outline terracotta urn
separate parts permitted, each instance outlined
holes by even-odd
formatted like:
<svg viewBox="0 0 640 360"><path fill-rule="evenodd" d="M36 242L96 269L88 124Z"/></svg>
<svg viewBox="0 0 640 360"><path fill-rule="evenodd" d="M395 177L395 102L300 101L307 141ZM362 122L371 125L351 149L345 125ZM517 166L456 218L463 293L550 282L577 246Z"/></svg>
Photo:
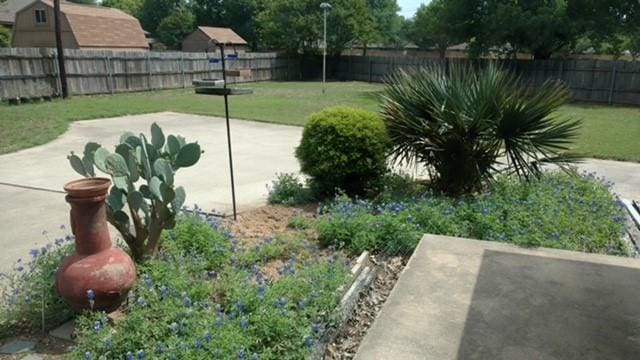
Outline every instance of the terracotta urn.
<svg viewBox="0 0 640 360"><path fill-rule="evenodd" d="M56 287L60 295L66 299L75 310L94 309L108 312L115 310L126 298L136 279L136 273L135 266L131 258L123 251L112 246L107 222L105 201L111 182L108 178L87 178L67 183L64 188L67 193L66 200L71 206L70 215L71 228L75 237L76 253L64 259L56 275Z"/></svg>

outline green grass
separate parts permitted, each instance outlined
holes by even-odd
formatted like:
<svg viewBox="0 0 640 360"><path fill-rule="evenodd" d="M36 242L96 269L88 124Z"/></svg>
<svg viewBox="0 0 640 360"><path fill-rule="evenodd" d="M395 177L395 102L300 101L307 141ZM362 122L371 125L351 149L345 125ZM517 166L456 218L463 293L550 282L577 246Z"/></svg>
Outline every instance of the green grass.
<svg viewBox="0 0 640 360"><path fill-rule="evenodd" d="M63 133L73 121L165 111L219 116L224 114L223 102L221 98L194 95L192 89L172 90L96 96L75 97L68 100L29 104L18 106L0 105L0 154L7 153L49 142ZM354 82L328 83L326 95L322 95L320 83L314 82L262 82L245 85L255 90L254 95L230 97L231 117L292 125L304 125L310 114L332 106L341 105L352 106L376 112L379 106L379 95L382 85ZM585 156L640 162L640 152L635 145L640 134L640 109L636 108L583 105L569 105L562 108L562 114L580 118L584 123L580 136L576 142L576 150Z"/></svg>

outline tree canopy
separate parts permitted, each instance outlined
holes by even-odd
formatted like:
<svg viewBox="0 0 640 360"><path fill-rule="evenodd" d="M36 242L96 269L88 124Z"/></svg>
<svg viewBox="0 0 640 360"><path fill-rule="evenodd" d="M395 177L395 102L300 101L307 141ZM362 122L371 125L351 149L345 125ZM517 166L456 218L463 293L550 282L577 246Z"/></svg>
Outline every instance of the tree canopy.
<svg viewBox="0 0 640 360"><path fill-rule="evenodd" d="M520 51L530 52L536 58L546 59L555 54L575 50L580 43L587 43L596 48L606 45L618 52L639 29L640 3L636 0L444 0L434 0L428 5L421 8L415 17L412 39L418 46L438 46L443 42L469 43L471 55L478 55L492 48L496 48L508 54L514 54Z"/></svg>
<svg viewBox="0 0 640 360"><path fill-rule="evenodd" d="M295 1L283 0L272 0L266 4L264 8L258 15L257 20L260 42L264 47L282 49L290 53L311 53L319 51L323 36L323 11L316 0L299 0ZM375 24L373 13L365 0L337 0L332 2L332 8L328 11L327 24L327 50L330 55L339 55L348 43L353 41L363 44L375 41L379 36Z"/></svg>

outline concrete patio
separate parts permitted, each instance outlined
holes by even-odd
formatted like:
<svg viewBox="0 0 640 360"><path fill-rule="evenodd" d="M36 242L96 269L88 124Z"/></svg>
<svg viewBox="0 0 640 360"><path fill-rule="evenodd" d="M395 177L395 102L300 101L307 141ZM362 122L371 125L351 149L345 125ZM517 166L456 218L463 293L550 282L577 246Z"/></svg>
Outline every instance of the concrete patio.
<svg viewBox="0 0 640 360"><path fill-rule="evenodd" d="M97 120L74 122L66 133L51 143L26 150L0 156L0 200L6 211L0 219L0 244L3 248L0 258L0 271L6 271L16 259L28 256L29 249L38 248L67 233L66 229L59 229L60 225L67 224L69 207L65 202L62 188L65 183L81 176L72 170L66 157L71 150L81 154L86 143L90 141L99 142L112 152L123 131L149 134L149 126L156 121L167 134L179 134L191 141L197 141L205 152L202 156L200 162L193 167L179 170L175 182L185 187L187 194L186 205L196 204L207 211L231 212L231 196L225 123L222 118L172 113L158 113ZM236 183L236 193L240 211L258 207L266 202L267 191L266 187L274 178L275 172L297 172L299 168L293 153L301 138L301 128L248 121L232 120L231 124ZM112 230L112 236L118 234Z"/></svg>
<svg viewBox="0 0 640 360"><path fill-rule="evenodd" d="M637 307L640 296L640 260L547 249L531 250L505 244L432 235L425 235L359 349L356 359L366 360L379 359L399 360L420 359L511 359L515 360L538 359L636 359L640 357L640 312Z"/></svg>

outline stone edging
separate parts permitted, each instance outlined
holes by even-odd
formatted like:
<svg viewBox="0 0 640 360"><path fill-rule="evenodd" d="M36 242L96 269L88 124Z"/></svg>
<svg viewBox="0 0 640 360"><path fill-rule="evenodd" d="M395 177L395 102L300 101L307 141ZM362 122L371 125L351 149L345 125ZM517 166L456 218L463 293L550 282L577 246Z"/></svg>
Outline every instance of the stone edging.
<svg viewBox="0 0 640 360"><path fill-rule="evenodd" d="M370 285L377 275L377 268L370 260L370 255L368 251L364 251L358 258L351 270L352 275L352 279L340 302L340 311L335 322L332 326L325 329L324 333L318 342L313 352L308 358L310 360L322 360L327 348L336 338L342 330L351 316L353 309L359 298L360 293Z"/></svg>

